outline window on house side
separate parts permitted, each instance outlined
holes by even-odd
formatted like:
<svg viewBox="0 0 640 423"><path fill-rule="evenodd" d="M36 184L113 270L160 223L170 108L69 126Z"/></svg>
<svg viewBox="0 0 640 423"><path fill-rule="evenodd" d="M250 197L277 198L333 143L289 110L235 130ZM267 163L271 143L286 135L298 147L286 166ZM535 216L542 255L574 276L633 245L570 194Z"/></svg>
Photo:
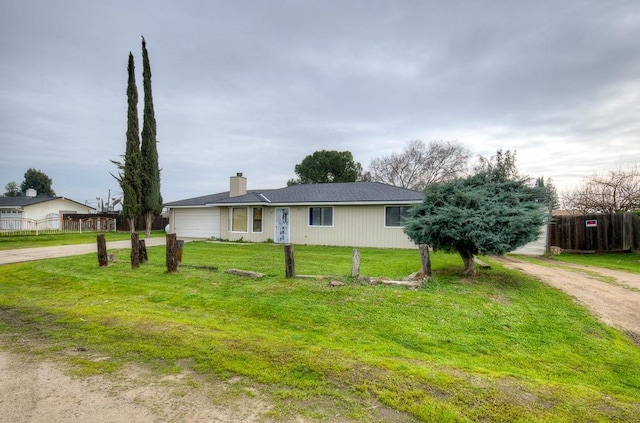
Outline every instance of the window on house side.
<svg viewBox="0 0 640 423"><path fill-rule="evenodd" d="M408 217L411 206L387 206L385 209L385 227L402 227L404 224L404 220Z"/></svg>
<svg viewBox="0 0 640 423"><path fill-rule="evenodd" d="M309 226L333 226L333 207L309 207Z"/></svg>
<svg viewBox="0 0 640 423"><path fill-rule="evenodd" d="M247 207L233 207L231 210L231 232L247 232Z"/></svg>
<svg viewBox="0 0 640 423"><path fill-rule="evenodd" d="M255 207L252 209L253 217L253 222L252 231L255 232L262 232L262 221L263 209L260 207Z"/></svg>

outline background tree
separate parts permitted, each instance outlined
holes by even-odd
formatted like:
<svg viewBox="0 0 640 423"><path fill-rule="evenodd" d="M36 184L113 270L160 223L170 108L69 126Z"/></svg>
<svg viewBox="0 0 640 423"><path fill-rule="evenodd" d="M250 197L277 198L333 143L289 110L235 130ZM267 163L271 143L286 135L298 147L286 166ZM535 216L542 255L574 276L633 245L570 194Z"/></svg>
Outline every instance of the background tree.
<svg viewBox="0 0 640 423"><path fill-rule="evenodd" d="M301 163L296 165L294 170L299 179L292 179L287 182L288 186L299 184L329 183L342 182L354 182L360 179L362 172L362 167L360 163L354 161L352 154L348 151L333 151L321 150L305 157Z"/></svg>
<svg viewBox="0 0 640 423"><path fill-rule="evenodd" d="M5 186L5 191L4 196L7 197L16 197L20 193L20 189L17 183L13 181L8 183Z"/></svg>
<svg viewBox="0 0 640 423"><path fill-rule="evenodd" d="M413 208L404 228L405 233L417 244L428 244L435 250L457 251L464 261L464 275L475 275L474 255L481 253L502 255L538 238L546 217L546 210L540 198L543 193L541 189L529 185L526 178L520 177L513 179L504 178L504 169L497 169L494 165L493 171L481 171L474 175L448 182L430 185L426 188L424 202Z"/></svg>
<svg viewBox="0 0 640 423"><path fill-rule="evenodd" d="M428 146L421 140L413 140L408 142L402 153L392 153L391 155L374 158L369 165L370 180L420 191L430 184L452 180L464 174L467 170L470 153L468 149L457 142L449 141L431 141Z"/></svg>
<svg viewBox="0 0 640 423"><path fill-rule="evenodd" d="M130 52L128 64L128 78L127 93L128 109L127 118L126 149L123 158L123 162L111 161L117 165L120 171L118 176L114 176L118 181L123 192L122 209L122 213L129 222L131 233L135 232L135 222L137 217L141 212L141 158L138 115L137 109L138 101L138 94L135 79L134 57Z"/></svg>
<svg viewBox="0 0 640 423"><path fill-rule="evenodd" d="M486 173L489 177L499 181L515 180L522 179L516 166L516 151L511 152L510 150L503 151L502 149L498 149L496 153L489 158L478 156L478 161L474 169L475 173ZM528 179L525 176L524 179Z"/></svg>
<svg viewBox="0 0 640 423"><path fill-rule="evenodd" d="M547 206L549 213L560 208L560 203L558 194L556 188L553 183L551 178L547 178L546 183L544 177L539 177L541 178L536 178L535 186L544 189L544 196L543 200Z"/></svg>
<svg viewBox="0 0 640 423"><path fill-rule="evenodd" d="M55 197L55 193L52 188L52 180L44 172L37 170L33 168L29 168L24 175L24 180L20 186L20 191L25 193L27 189L32 189L36 190L38 196L46 196Z"/></svg>
<svg viewBox="0 0 640 423"><path fill-rule="evenodd" d="M151 72L146 43L143 36L142 41L143 67L144 103L143 122L143 127L141 137L141 211L145 218L146 232L148 238L151 234L151 229L154 218L160 214L162 210L162 199L160 191L160 171L158 162L156 121L153 103L151 84Z"/></svg>
<svg viewBox="0 0 640 423"><path fill-rule="evenodd" d="M634 211L640 210L640 168L635 164L624 169L621 165L617 170L608 171L600 175L593 175L585 179L581 185L563 195L564 208L584 214L597 213L614 213Z"/></svg>

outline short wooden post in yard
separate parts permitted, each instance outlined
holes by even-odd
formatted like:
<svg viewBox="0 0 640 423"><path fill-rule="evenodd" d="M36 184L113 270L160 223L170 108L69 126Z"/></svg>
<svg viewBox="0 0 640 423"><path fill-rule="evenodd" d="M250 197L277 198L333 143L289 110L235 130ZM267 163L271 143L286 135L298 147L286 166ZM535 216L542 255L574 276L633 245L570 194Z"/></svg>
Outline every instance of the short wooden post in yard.
<svg viewBox="0 0 640 423"><path fill-rule="evenodd" d="M97 234L97 249L99 265L100 267L104 267L108 266L108 257L106 243L105 234Z"/></svg>
<svg viewBox="0 0 640 423"><path fill-rule="evenodd" d="M432 274L430 258L428 245L424 244L420 244L419 247L421 262L422 267L422 271L425 277L430 277Z"/></svg>
<svg viewBox="0 0 640 423"><path fill-rule="evenodd" d="M139 249L140 261L144 263L148 262L148 256L146 248L146 244L144 239L140 240L139 241Z"/></svg>
<svg viewBox="0 0 640 423"><path fill-rule="evenodd" d="M177 237L175 233L166 235L166 259L167 273L176 272L178 267L177 250Z"/></svg>
<svg viewBox="0 0 640 423"><path fill-rule="evenodd" d="M360 253L359 249L353 249L352 260L352 277L356 278L360 276Z"/></svg>
<svg viewBox="0 0 640 423"><path fill-rule="evenodd" d="M184 244L184 240L177 240L177 243L176 258L179 265L182 261L183 252Z"/></svg>
<svg viewBox="0 0 640 423"><path fill-rule="evenodd" d="M139 237L138 233L134 232L131 235L131 250L130 254L131 260L131 268L140 268L140 256Z"/></svg>
<svg viewBox="0 0 640 423"><path fill-rule="evenodd" d="M294 252L293 245L289 244L284 244L285 266L285 276L288 278L292 278L296 276L295 267L294 256Z"/></svg>

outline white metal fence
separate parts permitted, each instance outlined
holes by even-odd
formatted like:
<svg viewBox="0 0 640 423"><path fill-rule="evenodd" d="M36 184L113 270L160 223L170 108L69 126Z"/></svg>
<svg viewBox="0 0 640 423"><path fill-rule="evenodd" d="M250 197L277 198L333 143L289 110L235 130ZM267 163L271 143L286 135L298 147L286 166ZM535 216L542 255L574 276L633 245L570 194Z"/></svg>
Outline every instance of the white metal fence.
<svg viewBox="0 0 640 423"><path fill-rule="evenodd" d="M116 218L96 217L77 219L62 219L59 217L53 217L39 220L19 218L0 218L0 236L4 236L22 234L33 234L37 235L42 234L71 233L96 232L116 232Z"/></svg>

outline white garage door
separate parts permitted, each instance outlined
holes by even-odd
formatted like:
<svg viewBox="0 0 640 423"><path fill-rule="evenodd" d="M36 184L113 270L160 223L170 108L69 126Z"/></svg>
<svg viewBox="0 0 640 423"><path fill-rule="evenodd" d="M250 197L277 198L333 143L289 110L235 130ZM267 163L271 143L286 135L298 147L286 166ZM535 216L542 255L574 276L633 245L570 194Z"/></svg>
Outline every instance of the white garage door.
<svg viewBox="0 0 640 423"><path fill-rule="evenodd" d="M176 209L173 215L175 220L173 224L174 229L178 237L201 238L209 238L214 237L218 238L220 235L220 212L219 208L199 208L195 209Z"/></svg>

